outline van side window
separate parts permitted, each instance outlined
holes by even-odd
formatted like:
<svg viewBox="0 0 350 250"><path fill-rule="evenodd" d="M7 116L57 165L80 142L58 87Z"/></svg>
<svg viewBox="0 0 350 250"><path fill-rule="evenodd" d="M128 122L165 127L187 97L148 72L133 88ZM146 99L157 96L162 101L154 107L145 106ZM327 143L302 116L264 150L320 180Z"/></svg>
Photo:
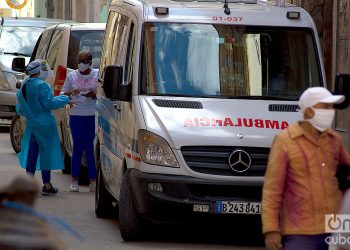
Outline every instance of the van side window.
<svg viewBox="0 0 350 250"><path fill-rule="evenodd" d="M102 54L104 56L101 60L100 73L101 71L101 77L103 77L103 69L107 66L112 64L119 65L124 65L125 56L126 56L125 46L127 41L131 39L130 36L128 37L130 25L130 18L126 16L116 12L111 12L107 23L106 32L103 48Z"/></svg>
<svg viewBox="0 0 350 250"><path fill-rule="evenodd" d="M37 52L34 59L46 59L46 55L49 45L51 37L53 30L49 30L44 32L43 33L41 37L40 42L37 48Z"/></svg>
<svg viewBox="0 0 350 250"><path fill-rule="evenodd" d="M87 50L91 52L93 57L92 61L92 65L94 69L99 68L103 38L104 34L104 30L94 30L96 31L88 30L89 31L81 30L75 30L71 31L67 58L67 67L71 69L77 69L77 59L79 52L83 50Z"/></svg>
<svg viewBox="0 0 350 250"><path fill-rule="evenodd" d="M131 23L130 27L129 36L126 54L125 68L124 73L124 82L127 83L131 82L132 78L132 70L133 72L132 63L132 57L133 53L132 53L134 45L134 23Z"/></svg>
<svg viewBox="0 0 350 250"><path fill-rule="evenodd" d="M124 47L127 41L128 27L129 23L129 19L128 17L121 14L118 14L118 18L117 23L118 21L115 38L113 44L111 60L111 64L122 65L124 61L125 57Z"/></svg>
<svg viewBox="0 0 350 250"><path fill-rule="evenodd" d="M100 76L103 77L103 71L106 65L110 65L111 50L113 43L115 35L116 30L115 29L117 25L116 26L117 17L118 17L117 13L113 12L112 11L109 15L105 33L105 37L104 39L102 53L101 55L103 55L101 58L100 68L99 73L100 71Z"/></svg>
<svg viewBox="0 0 350 250"><path fill-rule="evenodd" d="M62 30L55 30L53 35L51 41L47 55L47 59L46 59L52 70L55 66L55 63L57 58L58 52L62 38L63 32Z"/></svg>

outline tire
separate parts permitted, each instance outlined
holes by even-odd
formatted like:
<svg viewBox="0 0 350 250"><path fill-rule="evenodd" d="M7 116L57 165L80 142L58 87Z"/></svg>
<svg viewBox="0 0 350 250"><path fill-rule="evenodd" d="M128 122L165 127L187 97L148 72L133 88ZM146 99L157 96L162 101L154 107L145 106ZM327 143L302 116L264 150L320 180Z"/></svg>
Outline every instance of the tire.
<svg viewBox="0 0 350 250"><path fill-rule="evenodd" d="M19 115L15 115L12 119L11 121L10 132L10 137L12 146L15 152L18 153L21 151L21 141L23 136L23 132L22 123L21 119Z"/></svg>
<svg viewBox="0 0 350 250"><path fill-rule="evenodd" d="M119 208L119 221L120 231L122 238L126 241L135 241L140 240L143 230L143 226L141 220L137 214L134 203L130 185L129 177L129 173L127 171L123 177L120 193Z"/></svg>
<svg viewBox="0 0 350 250"><path fill-rule="evenodd" d="M96 192L95 190L95 213L98 218L104 218L113 216L114 214L117 215L117 208L113 207L112 203L114 200L113 196L112 196L106 188L102 173L101 166L98 166L97 169Z"/></svg>

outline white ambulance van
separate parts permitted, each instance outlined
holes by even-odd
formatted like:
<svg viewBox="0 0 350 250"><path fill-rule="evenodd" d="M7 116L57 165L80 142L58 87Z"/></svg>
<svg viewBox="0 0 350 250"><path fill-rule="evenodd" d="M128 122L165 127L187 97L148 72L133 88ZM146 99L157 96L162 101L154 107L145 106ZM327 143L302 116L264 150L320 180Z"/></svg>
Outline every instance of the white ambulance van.
<svg viewBox="0 0 350 250"><path fill-rule="evenodd" d="M297 111L297 101L301 93L310 86L326 86L321 51L316 28L312 19L306 11L296 6L248 0L224 2L208 0L204 1L178 0L116 0L111 3L102 52L99 80L102 85L98 88L96 154L98 171L95 213L100 218L113 212L112 204L119 209L120 234L126 240L137 239L149 222L186 223L199 223L211 219L219 222L240 215L260 218L262 189L269 150L274 136L302 117ZM348 75L338 75L337 91L342 92L349 80Z"/></svg>

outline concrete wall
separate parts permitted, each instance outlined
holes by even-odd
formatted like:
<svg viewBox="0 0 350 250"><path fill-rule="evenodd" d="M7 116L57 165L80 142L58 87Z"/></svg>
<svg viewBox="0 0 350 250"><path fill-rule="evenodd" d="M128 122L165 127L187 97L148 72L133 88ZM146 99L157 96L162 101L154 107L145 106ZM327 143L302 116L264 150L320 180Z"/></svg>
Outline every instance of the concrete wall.
<svg viewBox="0 0 350 250"><path fill-rule="evenodd" d="M322 48L324 62L326 74L327 85L329 89L333 89L334 83L334 72L331 71L335 68L332 67L334 58L332 54L333 50L333 14L333 0L288 0L292 3L302 7L308 11L313 18L317 27L318 33Z"/></svg>
<svg viewBox="0 0 350 250"><path fill-rule="evenodd" d="M105 21L106 17L106 9L108 9L110 2L109 0L35 0L37 4L36 5L36 10L35 17L45 17L58 19L71 20L79 22L96 22ZM102 12L102 21L100 16Z"/></svg>

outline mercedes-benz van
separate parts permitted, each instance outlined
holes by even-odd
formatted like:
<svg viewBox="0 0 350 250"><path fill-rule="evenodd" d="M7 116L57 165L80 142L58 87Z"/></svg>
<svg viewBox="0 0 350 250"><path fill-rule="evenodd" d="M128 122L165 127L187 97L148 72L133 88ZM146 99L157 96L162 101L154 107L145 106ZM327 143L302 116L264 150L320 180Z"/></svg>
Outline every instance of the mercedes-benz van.
<svg viewBox="0 0 350 250"><path fill-rule="evenodd" d="M161 0L114 0L111 5L102 49L97 106L97 123L96 154L98 174L95 210L97 216L102 217L113 211L112 203L119 208L119 224L122 237L126 240L136 239L149 222L189 223L216 222L224 223L237 216L260 217L262 188L270 146L275 135L292 123L302 118L297 109L297 100L305 89L312 86L326 86L325 76L317 30L311 17L304 9L295 6L248 0L229 1L226 5L222 1ZM348 76L342 75L338 77L337 92L348 84Z"/></svg>

